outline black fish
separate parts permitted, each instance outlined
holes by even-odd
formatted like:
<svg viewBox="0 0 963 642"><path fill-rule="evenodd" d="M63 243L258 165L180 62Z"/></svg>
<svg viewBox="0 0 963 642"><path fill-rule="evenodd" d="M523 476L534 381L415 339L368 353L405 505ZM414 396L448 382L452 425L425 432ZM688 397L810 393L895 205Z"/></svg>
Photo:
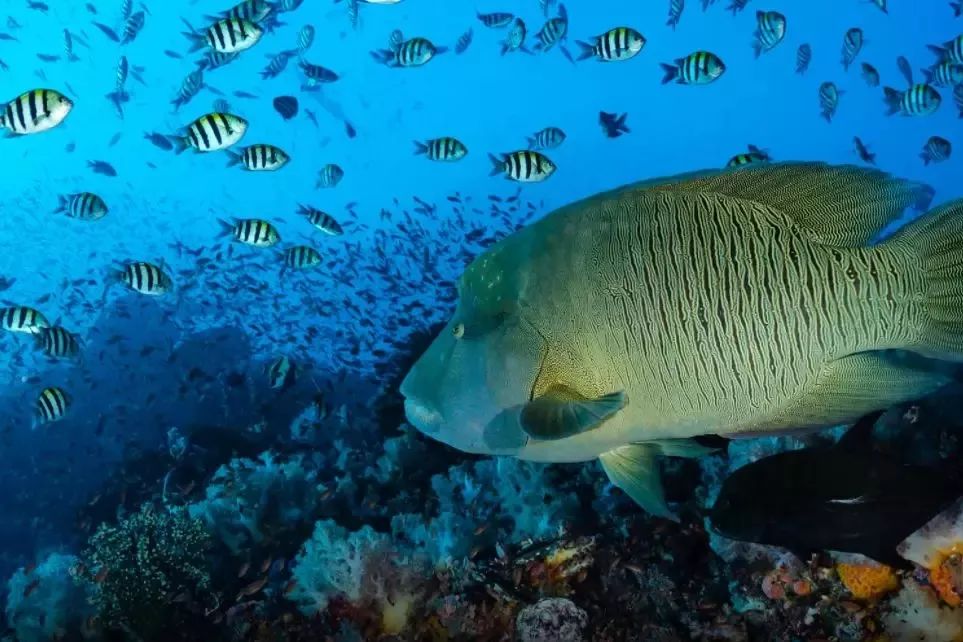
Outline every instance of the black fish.
<svg viewBox="0 0 963 642"><path fill-rule="evenodd" d="M183 56L180 54L176 52L169 50L164 50L163 53L167 56L171 58L177 59L181 59Z"/></svg>
<svg viewBox="0 0 963 642"><path fill-rule="evenodd" d="M292 96L279 96L274 99L273 104L276 111L287 121L297 115L298 111L298 102L296 98Z"/></svg>
<svg viewBox="0 0 963 642"><path fill-rule="evenodd" d="M963 494L959 480L952 480L938 470L925 466L911 465L873 452L868 442L875 422L882 413L878 412L863 418L835 445L785 452L761 459L735 471L726 479L709 516L714 530L728 538L784 547L805 558L815 551L830 550L862 554L883 563L906 566L896 554L897 545Z"/></svg>
<svg viewBox="0 0 963 642"><path fill-rule="evenodd" d="M233 95L240 98L256 99L257 96L248 92L241 90L233 91Z"/></svg>
<svg viewBox="0 0 963 642"><path fill-rule="evenodd" d="M93 172L107 176L116 177L117 173L112 165L105 161L95 160L97 161L88 161L88 166Z"/></svg>
<svg viewBox="0 0 963 642"><path fill-rule="evenodd" d="M157 133L145 133L144 137L157 147L163 150L168 151L173 150L174 147L168 137Z"/></svg>
<svg viewBox="0 0 963 642"><path fill-rule="evenodd" d="M470 28L458 38L454 49L456 54L460 54L464 53L472 43L473 37L473 32Z"/></svg>
<svg viewBox="0 0 963 642"><path fill-rule="evenodd" d="M602 128L604 135L610 138L616 138L620 136L624 133L629 133L630 129L626 126L625 122L627 117L627 113L619 115L614 113L609 113L601 111L599 115L599 122Z"/></svg>
<svg viewBox="0 0 963 642"><path fill-rule="evenodd" d="M356 137L357 132L353 126L349 121L344 121L347 136L352 139Z"/></svg>
<svg viewBox="0 0 963 642"><path fill-rule="evenodd" d="M904 77L908 85L911 86L914 84L913 79L913 73L909 61L903 56L899 56L897 59L897 66Z"/></svg>
<svg viewBox="0 0 963 642"><path fill-rule="evenodd" d="M60 59L60 55L52 55L50 54L36 53L37 58L45 62L55 62Z"/></svg>
<svg viewBox="0 0 963 642"><path fill-rule="evenodd" d="M120 39L113 29L101 23L97 22L92 23L97 27L109 38L115 42L120 42Z"/></svg>

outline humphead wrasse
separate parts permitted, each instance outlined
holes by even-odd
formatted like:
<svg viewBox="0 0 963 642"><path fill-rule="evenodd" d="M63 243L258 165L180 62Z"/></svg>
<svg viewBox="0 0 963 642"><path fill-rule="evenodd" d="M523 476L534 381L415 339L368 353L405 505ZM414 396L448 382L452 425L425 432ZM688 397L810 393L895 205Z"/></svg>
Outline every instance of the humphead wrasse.
<svg viewBox="0 0 963 642"><path fill-rule="evenodd" d="M881 230L909 206L926 207L932 195L928 188L864 168L795 162L681 176L627 186L562 208L496 244L470 264L459 281L459 301L452 319L408 374L401 387L409 421L425 434L465 451L549 462L599 461L612 481L652 514L671 517L661 489L658 455L695 456L706 451L689 438L709 434L740 436L839 425L885 407L928 394L948 382L948 375L905 355L963 361L963 199L938 207L881 244L871 244Z"/></svg>

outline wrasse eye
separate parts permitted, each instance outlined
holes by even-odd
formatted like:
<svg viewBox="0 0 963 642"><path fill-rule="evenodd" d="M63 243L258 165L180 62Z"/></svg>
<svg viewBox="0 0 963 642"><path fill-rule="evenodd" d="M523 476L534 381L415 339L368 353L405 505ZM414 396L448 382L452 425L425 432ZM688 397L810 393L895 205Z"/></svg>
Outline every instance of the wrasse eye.
<svg viewBox="0 0 963 642"><path fill-rule="evenodd" d="M465 327L463 323L456 323L452 330L453 335L457 340L463 337L465 333Z"/></svg>

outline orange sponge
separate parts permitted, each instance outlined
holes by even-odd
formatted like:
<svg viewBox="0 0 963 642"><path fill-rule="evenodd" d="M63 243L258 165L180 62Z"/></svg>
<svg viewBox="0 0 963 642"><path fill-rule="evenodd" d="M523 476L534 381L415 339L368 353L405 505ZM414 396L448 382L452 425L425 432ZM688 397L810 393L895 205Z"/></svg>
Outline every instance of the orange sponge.
<svg viewBox="0 0 963 642"><path fill-rule="evenodd" d="M899 579L891 567L881 564L870 563L862 564L839 563L836 567L837 572L842 582L847 589L855 598L865 600L873 600L899 588Z"/></svg>

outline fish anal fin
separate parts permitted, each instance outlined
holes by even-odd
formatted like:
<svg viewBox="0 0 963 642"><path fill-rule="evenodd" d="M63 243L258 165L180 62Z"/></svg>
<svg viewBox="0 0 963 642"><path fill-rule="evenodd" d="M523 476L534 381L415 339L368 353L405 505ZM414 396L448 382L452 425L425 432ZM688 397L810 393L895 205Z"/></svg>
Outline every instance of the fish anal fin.
<svg viewBox="0 0 963 642"><path fill-rule="evenodd" d="M675 521L679 521L677 515L667 506L661 480L661 472L658 459L660 452L659 445L643 443L625 445L600 455L599 460L605 472L612 483L626 493L629 497L650 514Z"/></svg>
<svg viewBox="0 0 963 642"><path fill-rule="evenodd" d="M624 392L615 392L590 399L563 385L555 385L525 405L521 411L520 421L522 429L529 435L537 439L550 440L560 439L582 433L598 426L625 406L628 400Z"/></svg>
<svg viewBox="0 0 963 642"><path fill-rule="evenodd" d="M942 371L908 367L906 363L893 360L886 352L861 352L842 357L825 365L808 386L794 395L791 401L771 415L756 422L759 432L752 428L740 432L747 436L770 430L777 431L833 426L853 421L881 409L927 396L951 381L952 377Z"/></svg>

